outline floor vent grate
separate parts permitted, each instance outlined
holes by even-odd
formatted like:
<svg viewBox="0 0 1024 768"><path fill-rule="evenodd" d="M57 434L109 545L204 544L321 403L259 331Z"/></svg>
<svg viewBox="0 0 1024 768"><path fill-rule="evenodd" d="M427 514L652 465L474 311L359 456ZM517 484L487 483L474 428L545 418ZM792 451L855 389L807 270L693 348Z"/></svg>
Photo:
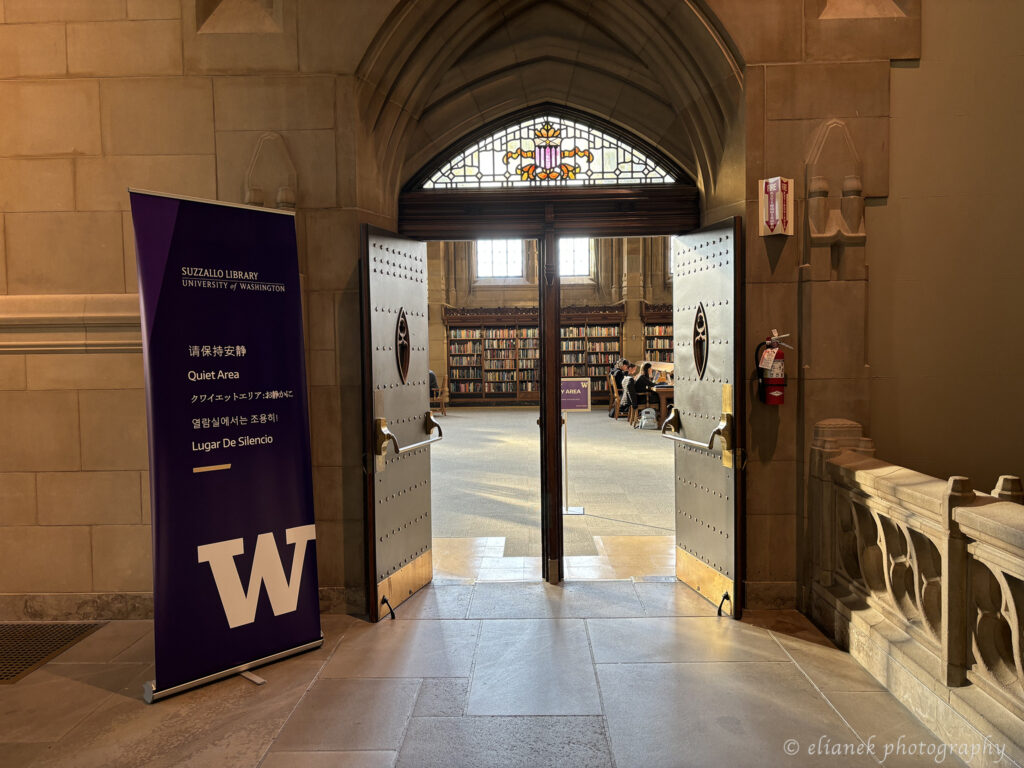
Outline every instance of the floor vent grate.
<svg viewBox="0 0 1024 768"><path fill-rule="evenodd" d="M103 623L0 623L0 684L14 683L61 653L100 627Z"/></svg>

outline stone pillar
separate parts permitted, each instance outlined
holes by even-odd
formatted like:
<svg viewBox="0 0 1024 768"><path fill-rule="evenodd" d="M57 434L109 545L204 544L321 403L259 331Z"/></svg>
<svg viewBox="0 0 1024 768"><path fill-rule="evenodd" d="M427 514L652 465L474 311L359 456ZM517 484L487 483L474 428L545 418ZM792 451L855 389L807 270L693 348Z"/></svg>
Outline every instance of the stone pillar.
<svg viewBox="0 0 1024 768"><path fill-rule="evenodd" d="M623 356L633 362L642 360L643 352L643 327L641 313L644 295L643 274L643 238L631 237L623 240L622 291L625 306L625 319L623 325Z"/></svg>
<svg viewBox="0 0 1024 768"><path fill-rule="evenodd" d="M865 254L864 204L861 161L844 120L830 119L820 123L805 165L804 250L799 272L799 329L798 340L801 385L799 403L804 428L798 432L801 458L812 443L812 431L822 419L846 418L865 425L869 416L869 371L867 361L867 277ZM805 504L797 518L797 563L804 563L812 539L809 531L812 487L806 479L807 467L800 466L799 481L807 483ZM805 586L811 574L799 565L798 581Z"/></svg>
<svg viewBox="0 0 1024 768"><path fill-rule="evenodd" d="M429 364L440 384L447 372L447 343L443 315L447 287L444 254L444 244L436 241L427 242L428 282L428 328Z"/></svg>
<svg viewBox="0 0 1024 768"><path fill-rule="evenodd" d="M943 508L943 525L946 533L941 554L942 625L941 632L942 655L945 677L944 684L953 687L965 685L967 680L966 671L969 665L970 647L970 629L967 622L969 577L968 570L968 540L962 533L954 518L955 507L970 505L976 498L970 479L963 476L953 476L948 479Z"/></svg>
<svg viewBox="0 0 1024 768"><path fill-rule="evenodd" d="M811 609L811 591L813 582L829 587L833 582L835 547L835 501L828 470L828 461L848 449L869 455L874 453L873 440L863 436L863 427L854 421L843 419L826 419L815 424L809 455L809 468L805 556L798 566L798 607L806 613Z"/></svg>

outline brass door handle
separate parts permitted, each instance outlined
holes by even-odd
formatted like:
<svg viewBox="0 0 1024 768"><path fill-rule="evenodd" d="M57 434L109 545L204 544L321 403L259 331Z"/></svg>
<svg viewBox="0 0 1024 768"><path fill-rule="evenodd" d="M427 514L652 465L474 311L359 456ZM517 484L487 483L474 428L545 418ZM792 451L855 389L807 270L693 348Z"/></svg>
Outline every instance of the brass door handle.
<svg viewBox="0 0 1024 768"><path fill-rule="evenodd" d="M437 428L437 436L431 436L424 440L404 446L400 445L396 435L389 430L385 417L375 419L376 433L375 454L377 458L378 469L382 468L383 459L386 455L388 443L392 445L394 453L398 455L426 446L439 441L443 438L443 432L441 426L434 418L431 412L427 411L424 417L424 426L426 435L430 435Z"/></svg>
<svg viewBox="0 0 1024 768"><path fill-rule="evenodd" d="M723 445L723 453L731 450L733 443L733 415L729 413L723 413L720 422L710 436L706 444L696 440L689 439L678 434L682 429L682 422L678 409L673 405L670 414L663 424L661 430L662 436L695 448L712 451L716 437L721 437Z"/></svg>

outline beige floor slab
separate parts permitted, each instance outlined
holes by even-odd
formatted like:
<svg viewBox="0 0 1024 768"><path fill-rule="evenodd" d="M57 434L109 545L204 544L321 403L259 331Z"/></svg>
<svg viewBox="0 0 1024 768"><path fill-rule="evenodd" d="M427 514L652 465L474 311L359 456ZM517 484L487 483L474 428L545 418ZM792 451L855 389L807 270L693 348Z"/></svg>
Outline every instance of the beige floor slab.
<svg viewBox="0 0 1024 768"><path fill-rule="evenodd" d="M603 717L513 717L413 718L397 762L397 768L533 768L537 766L556 766L560 768L613 768Z"/></svg>
<svg viewBox="0 0 1024 768"><path fill-rule="evenodd" d="M634 588L643 606L646 616L715 616L717 611L716 607L702 596L684 584L677 582L673 576L671 582L655 583L635 583Z"/></svg>
<svg viewBox="0 0 1024 768"><path fill-rule="evenodd" d="M96 710L113 695L109 690L56 674L47 666L31 674L15 685L0 687L0 722L2 726L0 740L7 742L51 742L59 740Z"/></svg>
<svg viewBox="0 0 1024 768"><path fill-rule="evenodd" d="M860 744L859 738L823 700L797 668L790 662L756 663L598 664L597 669L617 768L704 768L712 765L733 768L762 768L768 766L837 768L878 768L869 756L813 756L807 751L822 738L834 743ZM787 742L796 751L792 755L785 752Z"/></svg>
<svg viewBox="0 0 1024 768"><path fill-rule="evenodd" d="M847 653L835 647L830 647L800 638L787 636L773 632L787 653L819 689L827 693L834 691L881 691L885 688Z"/></svg>
<svg viewBox="0 0 1024 768"><path fill-rule="evenodd" d="M789 661L789 657L767 631L746 626L728 617L656 617L640 619L588 619L587 622L596 663L642 663L734 661Z"/></svg>
<svg viewBox="0 0 1024 768"><path fill-rule="evenodd" d="M271 751L370 750L395 751L400 748L403 734L413 709L420 685L420 680L348 679L320 679L302 700L275 741Z"/></svg>
<svg viewBox="0 0 1024 768"><path fill-rule="evenodd" d="M113 660L136 643L141 638L152 631L152 622L126 620L109 622L74 645L54 660L64 662L78 662L99 663Z"/></svg>
<svg viewBox="0 0 1024 768"><path fill-rule="evenodd" d="M577 618L546 621L526 620L496 620L483 623L470 687L467 714L472 716L501 715L600 715L601 707L584 621Z"/></svg>
<svg viewBox="0 0 1024 768"><path fill-rule="evenodd" d="M465 714L470 682L469 678L425 678L422 683L413 714L417 717L460 717Z"/></svg>
<svg viewBox="0 0 1024 768"><path fill-rule="evenodd" d="M261 768L393 768L398 752L384 751L330 751L310 752L278 752L269 754L261 764Z"/></svg>
<svg viewBox="0 0 1024 768"><path fill-rule="evenodd" d="M348 616L323 615L324 648L261 668L262 687L234 677L147 706L141 700L141 681L154 677L150 662L56 660L11 686L0 686L0 766L23 768L165 768L184 766L228 768L381 768L385 766L503 768L554 764L562 768L602 768L612 765L611 747L616 748L616 768L672 766L877 766L840 757L817 763L806 751L811 739L837 744L929 738L924 726L885 691L838 690L866 685L863 672L847 655L831 647L805 618L788 612L749 616L756 625L695 615L715 609L682 584L615 582L571 582L558 587L537 583L480 583L473 586L429 587L399 608L400 620L371 625ZM116 628L82 654L93 659L145 658L150 631L139 624ZM486 708L523 712L588 711L587 715L485 715ZM791 758L781 751L786 737L798 740L798 754ZM899 754L895 765L923 765ZM854 728L844 725L832 702ZM463 614L481 618L435 618ZM504 620L506 614L531 618Z"/></svg>
<svg viewBox="0 0 1024 768"><path fill-rule="evenodd" d="M133 697L111 695L106 702L32 764L32 768L98 768L112 766L158 768L187 765L247 768L256 765L288 718L322 665L321 661L297 657L261 668L259 673L268 683L258 687L237 676L149 705L141 702L141 690Z"/></svg>
<svg viewBox="0 0 1024 768"><path fill-rule="evenodd" d="M154 636L151 626L150 630L144 634L136 641L112 659L117 662L145 662L152 663L155 659Z"/></svg>
<svg viewBox="0 0 1024 768"><path fill-rule="evenodd" d="M351 628L342 639L323 673L325 677L389 678L408 677L468 677L471 671L472 659L477 640L478 621L436 621L432 620L404 621L383 620L375 624L362 623Z"/></svg>
<svg viewBox="0 0 1024 768"><path fill-rule="evenodd" d="M464 619L467 615L474 588L470 585L443 585L429 584L402 603L396 610L396 616L402 620L431 619Z"/></svg>
<svg viewBox="0 0 1024 768"><path fill-rule="evenodd" d="M543 583L497 584L477 583L468 617L484 619L519 618L581 618L589 616L644 616L643 607L630 581L582 581L577 583L566 582L558 586Z"/></svg>
<svg viewBox="0 0 1024 768"><path fill-rule="evenodd" d="M922 768L926 766L961 766L965 764L955 755L949 755L947 747L886 691L834 691L827 694L827 698L854 730L866 742L870 741L875 756L888 768Z"/></svg>
<svg viewBox="0 0 1024 768"><path fill-rule="evenodd" d="M49 747L49 743L6 743L0 742L0 766L29 766L33 760L44 753Z"/></svg>

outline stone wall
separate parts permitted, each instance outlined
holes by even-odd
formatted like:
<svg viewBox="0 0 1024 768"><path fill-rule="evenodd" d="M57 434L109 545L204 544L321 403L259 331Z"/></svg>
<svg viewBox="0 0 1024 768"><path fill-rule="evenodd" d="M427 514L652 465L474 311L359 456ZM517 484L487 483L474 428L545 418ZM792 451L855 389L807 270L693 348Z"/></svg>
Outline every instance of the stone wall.
<svg viewBox="0 0 1024 768"><path fill-rule="evenodd" d="M886 205L868 209L872 246L868 345L871 351L871 431L881 451L893 461L936 476L966 473L982 487L991 487L1000 471L1024 474L1024 412L1019 403L1024 364L1018 339L1024 330L1019 299L1024 278L1017 224L1024 206L1024 155L1020 148L1020 89L1024 76L1024 44L1017 33L1024 25L1024 5L1002 2L975 4L946 0L930 0L923 21L923 56L920 63L892 69L891 186Z"/></svg>
<svg viewBox="0 0 1024 768"><path fill-rule="evenodd" d="M355 67L375 28L345 22L348 13L387 14L387 2L360 9L349 4L279 0L267 4L165 0L6 0L0 4L0 321L0 596L0 615L12 617L146 616L152 584L145 412L133 235L127 187L232 201L251 200L249 167L261 137L281 139L294 173L300 260L305 292L314 474L322 585L329 603L362 600L361 450L343 435L358 431L360 384L350 373L359 357L357 260L360 222L394 227L394 218L382 214L375 177L356 172L361 136L354 118ZM273 158L257 163L257 172L275 173Z"/></svg>
<svg viewBox="0 0 1024 768"><path fill-rule="evenodd" d="M359 610L362 598L362 493L359 383L353 374L360 354L357 265L361 222L395 229L398 191L432 157L490 120L549 101L603 116L671 157L699 183L707 221L744 210L754 220L756 179L779 174L798 178L798 215L804 216L802 177L812 138L827 118L845 120L859 153L867 202L888 195L889 60L920 55L920 0L803 0L607 3L598 15L584 2L484 3L468 0L0 0L0 414L5 432L0 454L1 591L7 615L135 615L144 611L149 563L144 436L133 252L127 186L214 198L276 202L276 190L294 176L300 263L306 289L312 441L321 574L326 603ZM821 415L862 418L867 407L866 373L851 374L842 355L818 355L813 372L801 377L802 349L791 365L790 405L780 410L749 405L748 599L753 605L790 605L795 601L806 430ZM747 356L768 328L800 330L800 269L807 246L801 234L782 242L760 238L747 226ZM832 322L863 338L863 311L843 302ZM627 250L625 280L640 270L639 246ZM277 148L264 165L252 159L261 139ZM254 183L249 163L271 178L270 186ZM837 295L863 289L859 286L829 285ZM61 574L46 572L52 562L68 563Z"/></svg>

